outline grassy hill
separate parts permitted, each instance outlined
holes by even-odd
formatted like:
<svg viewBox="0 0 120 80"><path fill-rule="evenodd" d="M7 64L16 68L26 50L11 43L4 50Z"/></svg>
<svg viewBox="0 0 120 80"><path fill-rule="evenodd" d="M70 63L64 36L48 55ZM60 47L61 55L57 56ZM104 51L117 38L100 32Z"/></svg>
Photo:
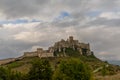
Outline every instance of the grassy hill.
<svg viewBox="0 0 120 80"><path fill-rule="evenodd" d="M120 70L119 66L112 65L106 62L104 62L100 60L93 55L89 56L85 56L81 55L82 56L76 57L74 58L78 58L86 64L88 64L93 71L98 68L103 66L104 65L109 65L110 70L114 73L113 74L119 71ZM26 57L20 60L14 61L16 62L12 62L8 64L3 65L1 66L9 68L15 71L18 71L23 73L27 73L28 72L30 67L31 67L32 62L33 62L37 59L41 59L38 57ZM66 59L66 60L70 58L73 58L71 57L56 57L52 58L41 58L44 59L48 59L50 61L51 65L53 68L54 70L55 65L59 63L61 60ZM112 73L111 74L112 76Z"/></svg>
<svg viewBox="0 0 120 80"><path fill-rule="evenodd" d="M89 66L96 77L96 80L102 80L102 78L101 78L103 75L102 70L105 68L103 67L107 65L106 70L106 74L104 75L114 75L120 72L120 67L118 66L112 65L106 62L104 62L100 60L93 55L87 56L78 54L78 51L75 52L68 49L67 51L67 55L69 56L65 57L55 57L43 58L41 59L45 59L49 60L53 70L54 70L56 66L60 63L61 60L66 60L70 58L78 58L83 62ZM37 60L41 60L40 59L39 57L26 57L20 60L17 60L13 62L3 65L1 66L6 67L12 70L13 71L21 72L22 73L27 74L29 71L31 67L33 62ZM63 54L62 52L61 54ZM101 79L98 79L99 78Z"/></svg>

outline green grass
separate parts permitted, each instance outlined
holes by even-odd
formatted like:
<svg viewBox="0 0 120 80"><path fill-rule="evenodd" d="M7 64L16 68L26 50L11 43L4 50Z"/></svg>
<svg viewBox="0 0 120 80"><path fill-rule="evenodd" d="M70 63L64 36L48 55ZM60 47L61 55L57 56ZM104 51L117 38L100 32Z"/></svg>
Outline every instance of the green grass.
<svg viewBox="0 0 120 80"><path fill-rule="evenodd" d="M68 60L70 58L74 57L75 58L79 58L80 60L81 61L88 65L91 69L93 71L98 68L104 65L109 64L107 63L102 61L95 57L94 55L86 56L81 55L77 56L78 54L78 52L74 53L70 50L68 48L68 53L69 51L72 52L68 55L72 55L68 57L60 57L46 58L41 58L44 59L48 59L50 62L52 69L55 70L55 67L59 64L61 60ZM22 59L18 61L17 61L4 65L1 66L6 67L7 67L15 71L22 72L23 73L27 73L29 70L32 64L32 62L36 61L36 59L40 60L40 58L38 57L27 57ZM120 67L118 66L110 65L110 63L108 69L110 74L112 75L116 73L118 69L119 72L120 71ZM94 74L96 74L101 75L101 71L98 72ZM72 56L74 54L76 54L76 56Z"/></svg>
<svg viewBox="0 0 120 80"><path fill-rule="evenodd" d="M16 61L17 62L12 62L12 63L7 65L6 67L10 68L14 68L19 67L23 65L24 65L24 63Z"/></svg>

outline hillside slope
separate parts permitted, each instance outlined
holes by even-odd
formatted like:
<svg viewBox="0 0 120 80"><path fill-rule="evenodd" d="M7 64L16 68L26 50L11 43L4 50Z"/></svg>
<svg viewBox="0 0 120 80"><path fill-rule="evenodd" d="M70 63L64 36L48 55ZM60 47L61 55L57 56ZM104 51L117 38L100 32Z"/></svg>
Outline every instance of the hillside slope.
<svg viewBox="0 0 120 80"><path fill-rule="evenodd" d="M56 66L60 63L61 60L69 60L71 58L77 58L81 61L88 65L93 73L95 77L95 80L106 80L110 79L108 80L112 79L111 80L115 77L117 78L115 79L119 78L120 78L120 77L117 76L120 72L120 67L115 65L112 65L107 62L104 62L95 57L94 54L88 56L82 55L79 54L78 51L67 50L69 51L66 52L67 56L63 57L64 56L60 57L55 57L41 58L41 59L45 59L49 60L50 63L53 70L55 70ZM17 72L15 71L20 72L26 74L28 73L31 67L33 62L37 60L40 60L40 58L38 57L25 57L23 58L10 63L2 65L1 66L11 69L11 70ZM103 70L105 70L105 74L103 76ZM58 54L62 54L64 53L60 53ZM106 76L108 77L103 77ZM112 74L113 76L111 76ZM115 74L116 76L114 76Z"/></svg>
<svg viewBox="0 0 120 80"><path fill-rule="evenodd" d="M84 56L82 55L74 58L78 58L86 64L88 64L92 70L93 71L100 67L102 67L104 65L109 65L109 71L111 75L119 71L120 70L119 66L112 65L107 63L108 62L104 62L100 60L93 55L89 56ZM23 73L27 73L28 72L30 67L31 67L32 62L34 62L36 58L37 59L41 59L38 57L26 57L20 60L15 61L1 66L9 68L15 71L18 71ZM73 57L68 56L70 57L53 57L49 58L51 57L47 58L41 58L44 59L48 59L50 61L51 65L53 68L54 70L56 63L57 65L60 61L60 60L72 58ZM98 72L100 72L99 70Z"/></svg>

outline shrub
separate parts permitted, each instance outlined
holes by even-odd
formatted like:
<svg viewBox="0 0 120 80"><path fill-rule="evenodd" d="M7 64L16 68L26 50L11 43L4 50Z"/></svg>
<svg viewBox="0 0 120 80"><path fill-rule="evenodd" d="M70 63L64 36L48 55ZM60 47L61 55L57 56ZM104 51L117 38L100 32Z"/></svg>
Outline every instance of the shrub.
<svg viewBox="0 0 120 80"><path fill-rule="evenodd" d="M53 76L53 80L92 80L93 79L91 74L90 70L87 65L86 65L78 59L69 59L68 61L66 60L61 61L58 67L55 71Z"/></svg>
<svg viewBox="0 0 120 80"><path fill-rule="evenodd" d="M29 73L28 72L28 76L29 80L51 80L52 72L52 70L48 60L37 60L34 62L33 63Z"/></svg>

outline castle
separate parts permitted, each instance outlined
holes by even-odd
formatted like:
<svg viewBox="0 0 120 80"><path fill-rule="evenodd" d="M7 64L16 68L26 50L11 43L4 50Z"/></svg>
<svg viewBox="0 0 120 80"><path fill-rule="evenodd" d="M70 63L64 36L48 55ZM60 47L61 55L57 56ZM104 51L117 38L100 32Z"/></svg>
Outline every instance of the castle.
<svg viewBox="0 0 120 80"><path fill-rule="evenodd" d="M41 58L44 57L54 57L57 56L55 57L63 56L67 56L65 52L67 48L70 48L74 50L78 50L79 52L79 54L88 56L92 54L92 50L91 52L89 42L88 44L84 43L80 43L78 40L74 40L73 36L69 36L69 38L67 40L61 39L61 41L56 42L53 46L48 48L48 50L44 50L41 48L37 48L37 50L33 52L24 52L24 55L22 56L26 57L30 57L37 56ZM55 56L55 52L63 52L63 54L56 54Z"/></svg>
<svg viewBox="0 0 120 80"><path fill-rule="evenodd" d="M88 56L93 54L94 53L90 50L90 46L88 42L88 44L84 43L80 43L78 40L74 40L73 36L70 36L67 40L61 39L61 41L56 42L53 46L48 48L48 50L44 50L41 48L37 48L37 50L32 52L24 52L24 55L17 58L10 58L2 60L0 60L0 65L6 64L11 62L15 62L14 61L23 59L25 57L36 57L34 56L42 58L45 57L45 58L48 57L61 57L65 56L65 57L70 55L67 55L66 50L68 49L72 49L73 51L77 51L79 55L83 55ZM73 52L72 54L74 55L76 53Z"/></svg>

